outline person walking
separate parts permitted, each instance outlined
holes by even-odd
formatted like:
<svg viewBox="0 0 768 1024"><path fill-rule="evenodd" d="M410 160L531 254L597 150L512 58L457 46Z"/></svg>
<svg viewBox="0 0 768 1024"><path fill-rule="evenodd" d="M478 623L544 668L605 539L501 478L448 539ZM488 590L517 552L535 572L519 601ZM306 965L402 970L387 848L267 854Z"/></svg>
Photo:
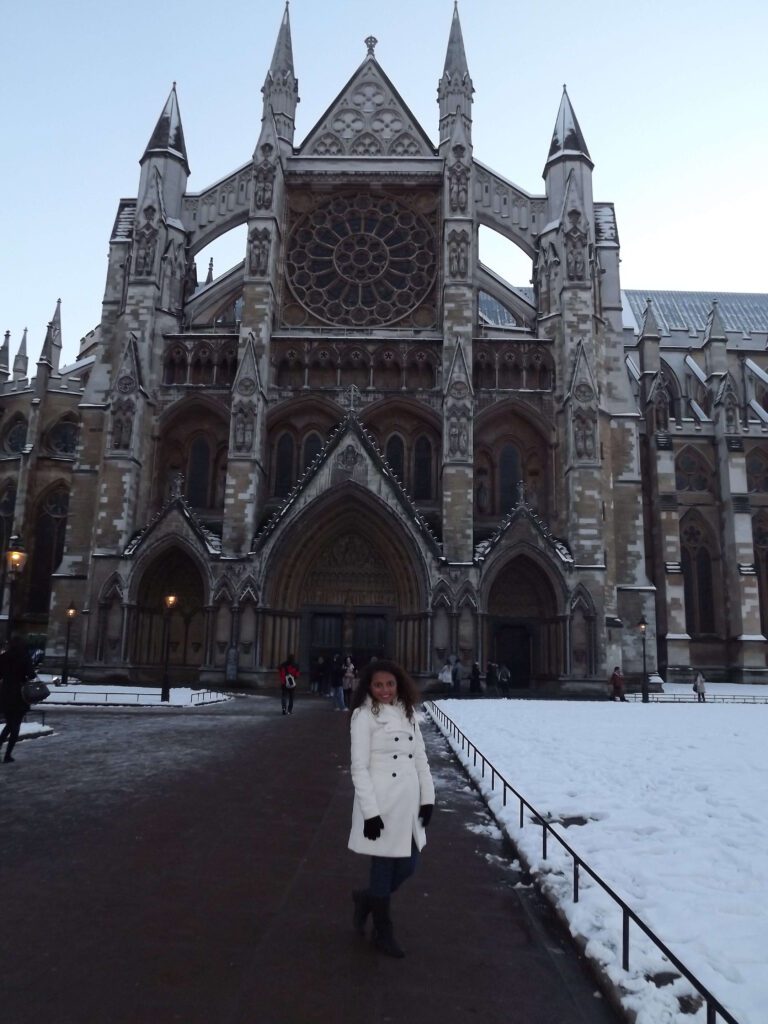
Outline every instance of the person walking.
<svg viewBox="0 0 768 1024"><path fill-rule="evenodd" d="M509 698L510 692L511 673L507 665L502 663L499 668L498 673L498 677L501 693L504 698Z"/></svg>
<svg viewBox="0 0 768 1024"><path fill-rule="evenodd" d="M14 762L12 752L17 742L23 720L30 707L22 696L22 688L25 682L33 677L35 673L34 666L26 645L21 637L13 635L5 651L0 656L0 709L5 721L0 737L0 748L7 739L7 745L3 763Z"/></svg>
<svg viewBox="0 0 768 1024"><path fill-rule="evenodd" d="M310 687L311 692L317 694L322 694L325 687L325 680L327 673L327 666L323 656L319 655L316 660L312 671Z"/></svg>
<svg viewBox="0 0 768 1024"><path fill-rule="evenodd" d="M343 697L344 709L350 709L351 695L357 681L357 672L349 654L345 659L342 680Z"/></svg>
<svg viewBox="0 0 768 1024"><path fill-rule="evenodd" d="M334 657L330 670L330 681L332 689L331 695L333 702L333 710L345 710L343 687L343 683L345 668L345 664L342 660L341 655L337 653Z"/></svg>
<svg viewBox="0 0 768 1024"><path fill-rule="evenodd" d="M611 694L612 701L619 701L626 702L625 691L625 683L621 667L616 665L610 678Z"/></svg>
<svg viewBox="0 0 768 1024"><path fill-rule="evenodd" d="M470 684L469 688L472 695L477 696L481 696L481 676L479 662L474 661L470 673Z"/></svg>
<svg viewBox="0 0 768 1024"><path fill-rule="evenodd" d="M454 655L452 660L451 673L452 677L453 695L456 697L460 697L461 693L461 685L462 667L458 656Z"/></svg>
<svg viewBox="0 0 768 1024"><path fill-rule="evenodd" d="M293 654L289 654L285 660L278 667L280 678L282 715L293 714L294 695L300 672Z"/></svg>
<svg viewBox="0 0 768 1024"><path fill-rule="evenodd" d="M499 696L498 683L498 673L496 663L489 661L486 668L486 693L489 694L493 690L496 696Z"/></svg>
<svg viewBox="0 0 768 1024"><path fill-rule="evenodd" d="M355 929L364 936L368 915L372 915L375 947L385 955L401 959L405 954L395 938L390 913L391 896L415 870L419 854L426 842L426 830L434 810L435 791L422 736L416 718L415 709L420 697L415 684L398 663L383 659L369 665L363 670L352 700L351 735L351 773L354 790L352 821L348 844L351 851L371 857L368 889L353 891Z"/></svg>
<svg viewBox="0 0 768 1024"><path fill-rule="evenodd" d="M701 671L699 671L696 676L693 686L694 691L697 696L697 702L706 702L705 692L706 694L706 686L705 679Z"/></svg>

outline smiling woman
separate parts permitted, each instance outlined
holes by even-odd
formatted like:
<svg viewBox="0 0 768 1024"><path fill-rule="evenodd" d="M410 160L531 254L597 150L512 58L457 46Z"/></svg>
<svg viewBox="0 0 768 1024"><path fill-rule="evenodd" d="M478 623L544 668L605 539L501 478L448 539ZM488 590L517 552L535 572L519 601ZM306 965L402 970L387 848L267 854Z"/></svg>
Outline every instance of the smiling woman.
<svg viewBox="0 0 768 1024"><path fill-rule="evenodd" d="M355 792L349 846L354 852L371 855L369 888L353 892L355 929L363 936L369 912L374 918L374 944L384 954L400 959L404 954L394 937L389 911L390 897L415 870L419 852L426 843L426 829L434 806L434 788L422 737L414 714L419 692L400 664L386 660L370 662L364 670L352 702L351 741L351 771Z"/></svg>

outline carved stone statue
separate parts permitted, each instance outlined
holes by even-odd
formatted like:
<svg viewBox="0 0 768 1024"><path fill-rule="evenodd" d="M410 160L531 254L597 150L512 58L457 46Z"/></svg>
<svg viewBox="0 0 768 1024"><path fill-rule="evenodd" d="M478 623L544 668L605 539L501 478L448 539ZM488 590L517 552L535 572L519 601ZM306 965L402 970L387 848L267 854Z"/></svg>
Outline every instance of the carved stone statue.
<svg viewBox="0 0 768 1024"><path fill-rule="evenodd" d="M145 223L135 230L136 254L134 268L137 276L148 276L152 275L154 267L156 242L158 230L154 223L156 209L151 203L144 208Z"/></svg>
<svg viewBox="0 0 768 1024"><path fill-rule="evenodd" d="M456 159L449 169L449 204L451 212L455 213L459 212L463 213L467 210L469 173L468 169L463 161L464 146L455 146L453 150Z"/></svg>
<svg viewBox="0 0 768 1024"><path fill-rule="evenodd" d="M255 276L266 276L269 268L269 256L271 239L269 230L265 228L260 230L255 228L251 233L249 240L249 272Z"/></svg>
<svg viewBox="0 0 768 1024"><path fill-rule="evenodd" d="M271 157L273 148L271 144L266 143L261 147L262 159L254 168L254 208L259 209L270 209L272 205L276 167Z"/></svg>

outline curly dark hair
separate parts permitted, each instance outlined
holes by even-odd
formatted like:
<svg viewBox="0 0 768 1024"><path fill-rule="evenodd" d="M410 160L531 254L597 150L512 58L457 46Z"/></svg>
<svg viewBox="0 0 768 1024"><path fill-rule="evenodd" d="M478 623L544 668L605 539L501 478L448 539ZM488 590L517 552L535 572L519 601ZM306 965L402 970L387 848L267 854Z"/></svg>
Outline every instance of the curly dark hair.
<svg viewBox="0 0 768 1024"><path fill-rule="evenodd" d="M374 675L379 672L391 673L395 678L397 685L397 698L404 708L408 719L412 721L414 709L421 699L417 686L402 666L395 661L384 659L369 662L360 674L358 685L352 697L350 710L353 711L362 705L366 698L370 695L373 705L373 713L377 715L380 705L371 692L371 683Z"/></svg>

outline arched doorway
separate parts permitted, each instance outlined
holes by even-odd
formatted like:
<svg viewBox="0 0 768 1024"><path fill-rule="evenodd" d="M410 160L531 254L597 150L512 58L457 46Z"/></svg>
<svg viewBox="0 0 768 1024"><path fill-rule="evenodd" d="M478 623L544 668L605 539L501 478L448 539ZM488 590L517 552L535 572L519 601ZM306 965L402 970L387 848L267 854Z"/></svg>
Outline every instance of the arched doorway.
<svg viewBox="0 0 768 1024"><path fill-rule="evenodd" d="M138 588L132 660L141 677L156 681L164 661L163 632L165 609L164 599L167 594L174 594L177 598L176 606L168 618L169 640L169 668L172 682L196 683L205 653L205 589L200 572L192 558L180 548L174 547L166 551L150 564L143 574Z"/></svg>
<svg viewBox="0 0 768 1024"><path fill-rule="evenodd" d="M510 668L512 688L523 689L557 679L564 669L564 650L562 621L554 588L546 572L537 561L525 555L519 555L504 566L493 581L488 598L486 648L490 660Z"/></svg>
<svg viewBox="0 0 768 1024"><path fill-rule="evenodd" d="M350 653L359 667L374 657L394 657L416 673L427 671L428 625L419 555L408 538L385 518L376 500L352 485L335 489L333 495L314 503L270 557L266 606L263 610L263 665L276 666L289 652L298 656L304 671L321 655L326 659L337 653Z"/></svg>

